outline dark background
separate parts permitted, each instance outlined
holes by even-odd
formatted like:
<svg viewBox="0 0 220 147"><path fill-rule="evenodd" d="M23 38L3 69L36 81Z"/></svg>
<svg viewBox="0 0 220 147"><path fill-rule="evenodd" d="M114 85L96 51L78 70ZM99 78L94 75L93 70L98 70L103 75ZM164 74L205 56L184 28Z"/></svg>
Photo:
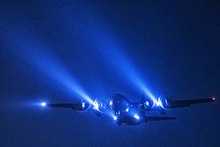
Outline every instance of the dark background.
<svg viewBox="0 0 220 147"><path fill-rule="evenodd" d="M220 40L219 1L136 1L50 1L8 1L0 1L0 111L0 146L127 146L220 146L220 133L219 101L218 103L220 84L220 53L219 48ZM217 97L216 103L200 105L189 108L169 110L167 115L177 117L177 120L171 121L152 122L135 126L129 126L124 124L120 127L108 119L95 117L93 113L80 113L69 110L55 109L42 109L36 104L44 100L51 102L71 102L80 101L81 98L76 89L72 91L68 88L69 77L73 78L78 85L92 98L103 98L107 100L115 93L123 94L133 101L139 101L142 94L141 86L137 83L137 78L144 82L153 94L157 97L162 96L179 99Z"/></svg>

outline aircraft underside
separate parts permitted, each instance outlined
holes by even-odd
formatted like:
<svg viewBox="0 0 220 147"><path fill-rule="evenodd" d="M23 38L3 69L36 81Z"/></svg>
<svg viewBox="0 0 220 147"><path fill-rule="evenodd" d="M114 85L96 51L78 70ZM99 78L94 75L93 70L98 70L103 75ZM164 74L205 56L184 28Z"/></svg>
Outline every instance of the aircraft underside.
<svg viewBox="0 0 220 147"><path fill-rule="evenodd" d="M126 97L120 94L115 94L109 102L103 102L96 99L91 103L84 102L76 103L47 103L43 102L42 101L41 106L45 107L66 108L70 108L73 110L81 111L86 112L90 111L94 113L95 115L99 117L103 115L107 115L120 126L123 122L129 125L136 125L147 122L152 121L171 120L176 119L175 117L163 116L166 114L166 110L169 109L177 108L182 107L188 107L194 104L204 103L208 102L212 102L215 101L215 98L196 99L184 100L175 100L158 98L157 100L149 98L142 97L142 101L138 102L131 103ZM152 111L156 111L161 115L159 116L149 116L145 113Z"/></svg>

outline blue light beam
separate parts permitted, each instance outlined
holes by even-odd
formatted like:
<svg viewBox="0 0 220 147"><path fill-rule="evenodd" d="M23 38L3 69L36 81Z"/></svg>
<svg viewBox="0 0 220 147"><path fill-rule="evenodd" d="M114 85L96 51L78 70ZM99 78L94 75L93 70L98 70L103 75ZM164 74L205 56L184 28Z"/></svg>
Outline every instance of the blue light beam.
<svg viewBox="0 0 220 147"><path fill-rule="evenodd" d="M60 13L56 15L56 21L60 21L64 22L65 26L62 27L67 28L69 28L70 32L74 35L74 34L78 34L78 36L84 43L90 45L92 49L93 48L97 49L96 51L102 54L100 54L104 60L105 61L123 77L127 80L131 82L137 88L144 91L144 95L145 94L155 102L153 103L157 103L157 99L150 91L148 87L141 76L136 73L138 73L134 65L131 64L131 57L130 59L126 53L126 49L125 48L117 38L115 34L111 30L110 25L107 24L107 22L104 23L99 20L95 19L97 15L90 9L86 7L88 6L81 4L80 2L75 4L80 6L76 7L77 15L68 15L73 13L71 9L66 9ZM77 21L69 21L65 20L66 16L70 17L73 20L77 19ZM78 9L83 6L84 9ZM90 13L85 13L85 11L83 10L85 10ZM80 16L81 17L76 17L76 16ZM55 13L57 12L52 12Z"/></svg>
<svg viewBox="0 0 220 147"><path fill-rule="evenodd" d="M24 60L29 64L36 68L41 72L45 74L46 76L55 81L66 89L71 90L69 91L73 94L74 93L85 99L87 101L92 104L93 102L91 99L85 92L78 83L67 70L64 65L62 65L58 58L48 51L48 47L47 47L43 44L35 39L35 41L29 36L34 36L33 34L31 35L27 35L26 31L21 32L23 33L17 33L21 31L17 32L9 35L7 33L7 44L13 53ZM13 45L9 42L14 42L14 44Z"/></svg>

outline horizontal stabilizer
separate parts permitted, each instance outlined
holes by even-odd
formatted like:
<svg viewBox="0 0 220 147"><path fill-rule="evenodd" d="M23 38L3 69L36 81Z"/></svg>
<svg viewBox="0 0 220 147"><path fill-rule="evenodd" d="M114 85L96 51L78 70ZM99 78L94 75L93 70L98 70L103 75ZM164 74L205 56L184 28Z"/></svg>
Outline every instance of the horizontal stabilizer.
<svg viewBox="0 0 220 147"><path fill-rule="evenodd" d="M150 121L155 121L168 120L173 120L177 118L173 117L155 117L149 116L145 116L145 122Z"/></svg>

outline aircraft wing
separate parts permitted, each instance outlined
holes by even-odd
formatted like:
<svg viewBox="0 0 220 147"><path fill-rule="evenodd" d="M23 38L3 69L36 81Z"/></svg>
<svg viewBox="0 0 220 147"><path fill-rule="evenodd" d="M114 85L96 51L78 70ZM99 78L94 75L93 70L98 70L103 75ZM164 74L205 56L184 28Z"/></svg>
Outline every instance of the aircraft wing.
<svg viewBox="0 0 220 147"><path fill-rule="evenodd" d="M207 98L203 99L196 99L182 100L178 100L166 99L165 102L165 106L163 107L168 108L173 108L184 107L188 107L192 105L193 104L197 104L211 102L215 101L215 98Z"/></svg>
<svg viewBox="0 0 220 147"><path fill-rule="evenodd" d="M177 118L173 117L158 117L150 116L146 116L144 117L145 121L145 122L150 121L155 121L168 120L172 120Z"/></svg>
<svg viewBox="0 0 220 147"><path fill-rule="evenodd" d="M51 103L45 104L45 107L49 107L60 108L70 108L74 110L77 110L82 111L88 109L89 105L88 103L82 102L80 103Z"/></svg>

